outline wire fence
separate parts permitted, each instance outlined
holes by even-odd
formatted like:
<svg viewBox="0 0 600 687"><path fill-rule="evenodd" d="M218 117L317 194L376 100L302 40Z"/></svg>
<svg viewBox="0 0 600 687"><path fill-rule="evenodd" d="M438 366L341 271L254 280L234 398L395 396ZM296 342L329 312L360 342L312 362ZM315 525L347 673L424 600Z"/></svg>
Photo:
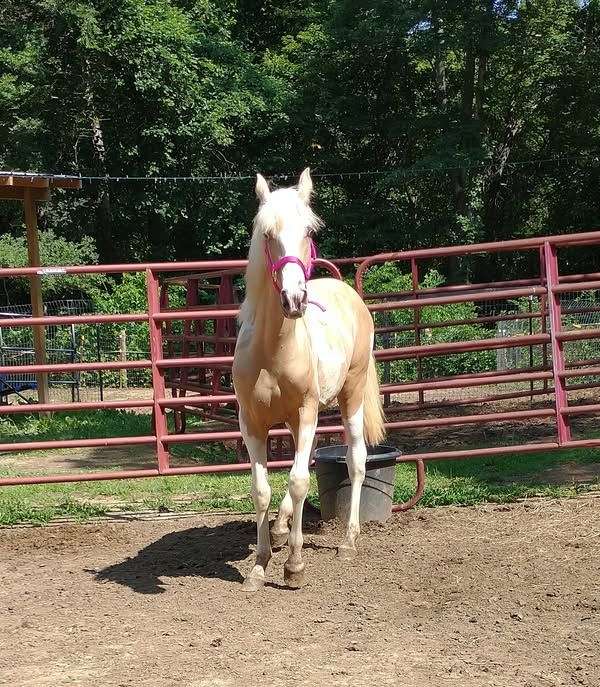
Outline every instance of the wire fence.
<svg viewBox="0 0 600 687"><path fill-rule="evenodd" d="M545 307L543 300L538 295L513 301L492 300L466 304L471 310L466 319L455 319L451 311L441 307L422 308L416 320L413 310L374 312L377 334L375 344L376 349L383 349L491 338L500 339L535 335L550 331L549 318L540 316ZM509 373L529 368L548 368L552 363L551 345L529 344L528 345L467 352L448 353L440 357L411 358L382 363L382 380L389 385L468 374L499 372ZM420 392L404 392L388 400L409 408L415 404L449 404L470 401L493 394L512 396L511 404L545 402L545 392L550 388L547 381L533 381L464 388L460 387ZM568 293L561 294L562 324L565 329L574 330L594 329L600 326L600 292L595 289L576 294ZM588 360L600 360L600 338L591 338L564 342L565 361L567 365ZM597 381L595 377L581 377L579 386ZM402 331L387 331L397 329L399 324ZM581 390L573 389L574 396Z"/></svg>
<svg viewBox="0 0 600 687"><path fill-rule="evenodd" d="M46 361L51 364L106 361L133 361L149 358L148 328L145 323L137 323L131 333L132 324L120 328L113 325L50 325L45 328ZM52 373L48 378L51 402L110 400L140 396L150 396L151 376L148 370L134 369L130 370ZM0 328L0 366L18 366L36 363L32 327ZM23 401L35 400L37 396L37 379L35 374L26 373L0 375L0 399L5 402L13 395ZM83 315L93 314L95 310L92 302L82 299L57 300L44 303L44 314L50 316ZM0 317L12 318L32 316L31 304L0 306Z"/></svg>
<svg viewBox="0 0 600 687"><path fill-rule="evenodd" d="M580 330L594 328L600 326L600 300L598 291L591 291L581 294L572 294L566 293L561 295L562 322L564 327L568 329ZM525 348L501 349L497 351L497 369L516 369L527 365L535 366L544 364L551 360L551 351L549 346L546 351L543 346L532 346ZM549 332L550 324L547 316L544 321L540 318L503 321L498 323L496 329L496 337L506 337L539 333L543 330ZM578 360L595 359L600 357L600 340L592 338L584 340L566 342L564 346L566 363ZM529 302L531 313L539 309L539 302L532 298Z"/></svg>
<svg viewBox="0 0 600 687"><path fill-rule="evenodd" d="M474 320L463 324L442 308L423 308L417 322L413 310L374 313L376 327L384 331L376 335L375 348L383 349L453 341L524 336L549 331L549 319L539 316L544 303L536 296L516 301L483 300L472 305ZM122 362L144 360L150 358L148 325L144 322L127 324L55 325L46 326L46 355L48 363L91 362ZM382 382L395 384L461 374L519 370L523 368L546 366L551 363L551 347L546 345L528 345L490 350L452 353L419 360L412 358L381 363ZM111 400L151 397L151 371L144 369L123 369L50 374L49 380L51 402ZM565 293L561 297L564 326L570 330L600 327L600 291L589 291L578 294ZM4 366L35 364L31 326L0 329L0 364ZM394 400L403 405L418 403L462 401L477 397L478 388L458 388L397 395ZM38 391L35 374L4 374L0 381L0 398L5 402L13 393L25 400L35 400ZM600 339L564 342L566 362L600 359ZM82 315L94 313L93 303L80 299L45 302L45 315ZM524 401L533 399L526 393L547 388L542 382L526 382L485 389L487 393L522 392ZM173 323L169 357L179 357L182 353L183 329L182 323ZM31 305L0 306L1 317L21 317L31 315ZM211 355L211 343L203 343L204 354ZM582 378L582 384L593 379Z"/></svg>

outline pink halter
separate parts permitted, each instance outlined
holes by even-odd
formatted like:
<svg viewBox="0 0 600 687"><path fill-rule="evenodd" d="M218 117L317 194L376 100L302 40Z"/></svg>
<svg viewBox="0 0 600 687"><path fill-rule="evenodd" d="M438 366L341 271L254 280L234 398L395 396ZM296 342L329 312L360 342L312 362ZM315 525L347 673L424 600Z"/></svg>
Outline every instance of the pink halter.
<svg viewBox="0 0 600 687"><path fill-rule="evenodd" d="M287 264L297 264L302 270L306 281L309 280L313 272L314 262L317 258L317 252L313 240L309 236L310 254L307 265L296 256L287 255L274 262L271 255L267 240L265 240L265 253L267 264L271 277L273 285L277 292L282 292L277 280L277 273ZM315 305L323 311L327 309L321 304L315 301L309 300L308 303Z"/></svg>

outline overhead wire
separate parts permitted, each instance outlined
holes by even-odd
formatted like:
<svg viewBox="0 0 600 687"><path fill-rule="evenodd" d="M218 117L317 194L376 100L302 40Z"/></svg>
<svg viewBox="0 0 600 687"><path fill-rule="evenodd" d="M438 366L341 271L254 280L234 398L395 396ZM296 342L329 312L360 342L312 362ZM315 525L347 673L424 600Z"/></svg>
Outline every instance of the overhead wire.
<svg viewBox="0 0 600 687"><path fill-rule="evenodd" d="M71 179L91 182L96 181L122 183L138 182L155 183L216 182L235 182L255 180L255 174L171 175L106 175L60 174L13 171L0 171L0 176L10 176L28 179L52 178L57 179ZM445 165L404 167L344 171L310 172L313 178L336 179L370 177L388 175L409 176L416 176L428 174L482 168L490 164L490 159L472 163ZM530 165L555 164L583 160L591 160L600 161L600 151L586 154L573 156L557 156L545 158L535 158L507 162L505 166L510 168ZM282 173L264 174L270 179L276 181L286 181L296 177L296 173L286 172Z"/></svg>

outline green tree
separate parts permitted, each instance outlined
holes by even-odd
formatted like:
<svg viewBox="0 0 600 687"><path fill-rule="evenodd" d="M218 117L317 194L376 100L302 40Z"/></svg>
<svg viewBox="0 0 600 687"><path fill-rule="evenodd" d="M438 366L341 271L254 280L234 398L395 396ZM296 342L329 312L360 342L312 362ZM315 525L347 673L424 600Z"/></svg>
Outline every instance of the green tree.
<svg viewBox="0 0 600 687"><path fill-rule="evenodd" d="M390 0L244 0L221 2L214 0L26 0L18 5L0 0L0 167L99 176L252 175L253 171L294 175L308 163L318 172L342 174L318 179L316 203L328 226L320 241L326 255L342 255L520 237L593 228L600 218L599 184L599 0L410 0L401 3ZM41 224L74 241L84 234L95 237L102 261L237 256L244 252L255 203L252 180L181 183L110 182L96 179L78 193L55 193ZM452 261L437 265L451 281L521 275L533 269L533 258ZM8 204L0 209L0 230L13 229L19 218ZM589 270L591 257L584 254L571 265Z"/></svg>

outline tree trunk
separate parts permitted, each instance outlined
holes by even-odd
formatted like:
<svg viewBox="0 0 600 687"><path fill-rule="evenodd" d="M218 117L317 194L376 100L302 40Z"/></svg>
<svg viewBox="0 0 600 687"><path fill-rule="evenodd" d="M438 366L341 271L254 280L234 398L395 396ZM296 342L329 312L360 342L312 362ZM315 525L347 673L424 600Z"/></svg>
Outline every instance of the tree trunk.
<svg viewBox="0 0 600 687"><path fill-rule="evenodd" d="M114 262L118 255L118 250L114 240L112 228L112 218L109 182L100 180L97 184L96 203L96 217L95 230L100 258L104 262ZM92 135L91 139L94 158L94 168L98 176L107 176L106 155L105 141L100 119L95 106L92 86L90 62L86 60L85 67L86 76L85 97L88 110L87 114Z"/></svg>
<svg viewBox="0 0 600 687"><path fill-rule="evenodd" d="M436 39L434 68L436 89L439 106L443 116L447 116L448 104L446 67L446 38L444 20L433 11L432 24ZM466 173L464 169L450 171L454 198L454 242L463 243L464 239L460 226L459 218L466 214ZM448 276L451 282L457 283L464 281L465 275L462 262L458 256L450 256L448 260ZM463 110L466 105L463 98Z"/></svg>
<svg viewBox="0 0 600 687"><path fill-rule="evenodd" d="M98 242L98 248L102 261L114 262L118 252L115 245L112 229L112 222L109 181L99 181L97 186L96 234ZM98 117L92 114L91 124L92 130L92 143L99 176L107 176L106 157L103 133Z"/></svg>
<svg viewBox="0 0 600 687"><path fill-rule="evenodd" d="M498 240L498 220L501 198L500 199L501 184L512 148L517 137L523 129L525 123L523 119L513 116L507 123L503 140L496 148L489 166L485 172L483 182L484 204L484 220L488 233L488 240Z"/></svg>
<svg viewBox="0 0 600 687"><path fill-rule="evenodd" d="M484 87L487 70L488 56L485 52L481 51L478 58L477 79L475 89L474 114L477 120L481 118L484 99Z"/></svg>
<svg viewBox="0 0 600 687"><path fill-rule="evenodd" d="M473 105L475 82L475 52L471 40L469 40L465 57L465 68L463 77L462 100L463 138L463 145L469 142L468 140L472 135L471 128L473 117ZM462 168L454 171L454 184L455 206L456 212L459 217L465 217L470 216L470 209L467 202L467 173L466 169Z"/></svg>
<svg viewBox="0 0 600 687"><path fill-rule="evenodd" d="M435 81L438 100L444 114L447 108L447 87L446 78L445 55L446 48L445 31L443 20L434 13L432 20L433 27L436 38L435 60L434 65Z"/></svg>
<svg viewBox="0 0 600 687"><path fill-rule="evenodd" d="M465 67L463 79L462 104L463 116L466 122L473 118L473 107L475 87L476 64L475 53L475 49L470 39L466 49L465 62Z"/></svg>
<svg viewBox="0 0 600 687"><path fill-rule="evenodd" d="M486 0L485 5L484 14L481 23L481 29L477 49L477 65L476 82L474 92L474 115L477 120L481 118L484 100L484 92L490 49L494 26L494 4L495 0Z"/></svg>

